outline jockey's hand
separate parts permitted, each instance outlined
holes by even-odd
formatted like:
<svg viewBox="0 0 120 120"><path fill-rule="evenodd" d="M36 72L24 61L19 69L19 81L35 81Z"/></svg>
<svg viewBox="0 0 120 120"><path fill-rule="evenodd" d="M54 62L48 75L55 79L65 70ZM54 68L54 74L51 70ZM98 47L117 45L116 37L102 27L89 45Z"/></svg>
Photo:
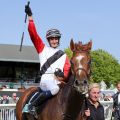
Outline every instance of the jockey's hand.
<svg viewBox="0 0 120 120"><path fill-rule="evenodd" d="M56 76L57 80L61 82L64 82L64 78L62 77Z"/></svg>
<svg viewBox="0 0 120 120"><path fill-rule="evenodd" d="M28 6L30 5L25 5L25 12L28 16L32 16L32 11L30 7Z"/></svg>
<svg viewBox="0 0 120 120"><path fill-rule="evenodd" d="M60 77L61 78L59 79L64 78L64 74L61 69L57 68L56 69L54 73L54 74L56 77Z"/></svg>
<svg viewBox="0 0 120 120"><path fill-rule="evenodd" d="M61 82L59 84L60 88L63 87L66 83L64 78L60 77L56 77L57 80Z"/></svg>
<svg viewBox="0 0 120 120"><path fill-rule="evenodd" d="M115 112L115 108L114 109L113 107L112 112Z"/></svg>

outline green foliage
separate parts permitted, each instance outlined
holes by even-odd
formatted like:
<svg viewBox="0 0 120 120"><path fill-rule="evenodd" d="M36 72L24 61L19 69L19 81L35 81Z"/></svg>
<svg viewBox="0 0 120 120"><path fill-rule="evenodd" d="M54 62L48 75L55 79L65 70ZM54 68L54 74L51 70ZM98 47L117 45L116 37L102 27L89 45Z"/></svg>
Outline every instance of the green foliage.
<svg viewBox="0 0 120 120"><path fill-rule="evenodd" d="M64 50L70 60L71 56L72 58L72 52L70 48L68 48Z"/></svg>
<svg viewBox="0 0 120 120"><path fill-rule="evenodd" d="M117 60L111 55L107 52L101 49L99 49L91 52L92 60L92 73L91 78L93 82L101 82L99 81L104 80L105 82L108 86L109 87L111 83L115 84L120 77L120 66Z"/></svg>

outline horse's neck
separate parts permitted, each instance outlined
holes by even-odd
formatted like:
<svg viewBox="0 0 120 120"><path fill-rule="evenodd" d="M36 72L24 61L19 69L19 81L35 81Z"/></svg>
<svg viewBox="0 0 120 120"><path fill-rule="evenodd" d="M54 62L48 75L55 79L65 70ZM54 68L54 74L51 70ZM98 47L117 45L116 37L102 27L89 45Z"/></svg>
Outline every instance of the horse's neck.
<svg viewBox="0 0 120 120"><path fill-rule="evenodd" d="M71 120L73 119L77 118L78 115L82 107L83 102L84 98L84 95L82 95L78 92L77 92L73 86L74 78L72 75L69 79L69 81L65 87L63 88L62 89L60 95L60 99L63 103L64 109L64 119L62 120L66 120L68 119L70 120L69 118L71 118Z"/></svg>
<svg viewBox="0 0 120 120"><path fill-rule="evenodd" d="M82 107L83 102L84 98L84 97L85 96L81 95L73 89L71 89L71 94L69 95L66 107L65 114L65 120L67 120L68 115L71 119L71 120L74 119L72 120L76 119L79 114Z"/></svg>
<svg viewBox="0 0 120 120"><path fill-rule="evenodd" d="M66 103L70 93L71 93L71 89L73 84L73 79L72 81L73 76L70 76L67 84L63 87L61 89L59 93L59 98L60 100L63 104Z"/></svg>

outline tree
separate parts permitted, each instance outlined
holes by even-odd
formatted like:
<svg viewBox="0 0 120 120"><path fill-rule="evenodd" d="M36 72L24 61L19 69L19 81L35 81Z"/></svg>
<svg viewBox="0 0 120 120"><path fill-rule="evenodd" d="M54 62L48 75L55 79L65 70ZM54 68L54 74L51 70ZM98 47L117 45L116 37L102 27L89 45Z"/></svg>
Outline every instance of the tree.
<svg viewBox="0 0 120 120"><path fill-rule="evenodd" d="M70 60L71 56L72 58L72 52L70 48L68 48L64 50Z"/></svg>
<svg viewBox="0 0 120 120"><path fill-rule="evenodd" d="M99 49L91 52L92 60L92 73L91 78L93 82L101 82L99 81L104 80L107 85L110 86L111 82L113 84L117 83L116 82L120 77L120 66L118 62L112 55L105 51L101 49Z"/></svg>

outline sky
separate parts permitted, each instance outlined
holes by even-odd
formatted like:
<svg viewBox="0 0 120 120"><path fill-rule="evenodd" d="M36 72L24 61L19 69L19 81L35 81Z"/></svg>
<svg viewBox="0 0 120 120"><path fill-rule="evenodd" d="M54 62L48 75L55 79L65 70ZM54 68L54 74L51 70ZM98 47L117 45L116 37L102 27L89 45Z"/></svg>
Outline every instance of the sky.
<svg viewBox="0 0 120 120"><path fill-rule="evenodd" d="M120 0L29 0L30 2L30 6L32 10L33 14L33 16L36 27L38 33L46 44L48 44L45 37L46 33L46 31L52 28L56 28L60 30L62 34L60 48L64 50L65 49L69 47L70 41L72 37L75 42L79 41L83 41L81 42L86 43L92 40L93 43L92 50L102 49L108 52L109 53L119 61L120 61L120 27ZM27 29L28 25L28 22L24 24L25 15L24 8L28 1L26 0L1 0L0 3L0 44L11 44L20 45L23 30L25 34L23 42L23 45L28 45L32 46L33 45L30 39L29 34Z"/></svg>

